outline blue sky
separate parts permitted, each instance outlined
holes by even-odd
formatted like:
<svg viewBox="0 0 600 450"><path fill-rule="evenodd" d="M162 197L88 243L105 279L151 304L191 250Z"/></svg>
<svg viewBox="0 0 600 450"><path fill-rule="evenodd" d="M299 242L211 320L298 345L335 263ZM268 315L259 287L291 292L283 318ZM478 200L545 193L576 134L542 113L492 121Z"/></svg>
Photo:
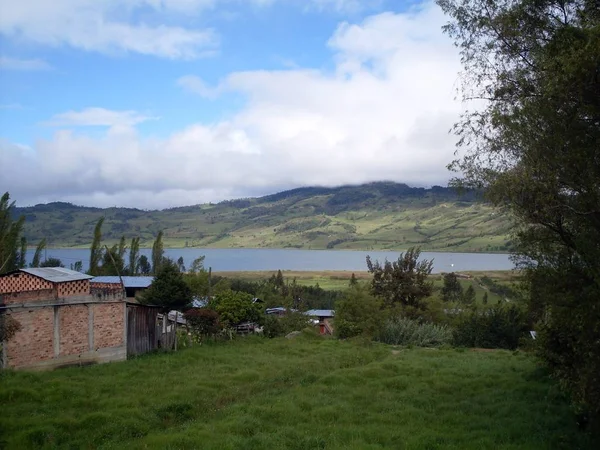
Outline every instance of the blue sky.
<svg viewBox="0 0 600 450"><path fill-rule="evenodd" d="M450 176L444 168L452 157L454 139L446 133L461 109L455 99L459 68L457 51L439 29L446 19L433 3L373 0L56 0L52 2L41 0L0 1L0 166L12 168L0 187L22 204L61 200L90 205L157 208L263 194L301 185L334 185L387 179L418 185L444 184Z"/></svg>

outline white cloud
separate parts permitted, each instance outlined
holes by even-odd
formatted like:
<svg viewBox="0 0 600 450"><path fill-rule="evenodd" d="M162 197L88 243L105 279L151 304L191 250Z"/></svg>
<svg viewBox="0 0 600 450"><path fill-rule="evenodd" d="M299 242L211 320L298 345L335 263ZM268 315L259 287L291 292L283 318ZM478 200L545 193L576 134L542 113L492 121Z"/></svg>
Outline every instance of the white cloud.
<svg viewBox="0 0 600 450"><path fill-rule="evenodd" d="M23 59L0 56L0 70L32 71L42 71L51 70L52 66L45 61L38 59Z"/></svg>
<svg viewBox="0 0 600 450"><path fill-rule="evenodd" d="M64 45L84 50L104 53L131 52L168 58L189 59L203 56L207 50L213 52L218 42L215 33L209 29L200 30L183 28L179 26L162 24L162 20L168 20L170 14L192 13L212 6L213 0L21 0L12 2L4 2L0 16L0 34L10 37L28 40L38 44L58 47ZM149 17L155 19L159 16L161 25L151 25L143 22L133 23L134 12L144 9L154 12Z"/></svg>
<svg viewBox="0 0 600 450"><path fill-rule="evenodd" d="M219 95L220 91L218 88L214 88L210 87L199 77L191 75L180 77L177 81L178 85L188 91L199 95L203 97L211 99L215 98Z"/></svg>
<svg viewBox="0 0 600 450"><path fill-rule="evenodd" d="M38 142L34 151L26 151L4 143L0 152L0 167L27 167L27 173L9 172L5 183L19 202L31 203L39 200L64 199L86 204L161 207L202 202L276 191L284 187L307 185L334 185L382 180L394 180L415 185L441 184L450 177L444 166L453 158L454 138L447 132L458 116L461 105L454 101L454 88L460 66L457 51L439 28L445 21L441 11L431 3L423 8L403 14L379 14L357 24L341 24L328 42L337 63L332 71L297 69L278 71L255 71L232 73L214 87L209 87L198 78L188 77L179 80L179 84L204 96L231 91L241 94L248 100L243 109L221 122L194 124L161 140L142 137L133 125L146 116L133 112L113 112L97 109L59 115L52 120L68 124L95 123L110 127L99 138L81 130L58 130L52 139ZM201 102L200 97L190 94L190 102ZM36 184L27 182L34 175Z"/></svg>
<svg viewBox="0 0 600 450"><path fill-rule="evenodd" d="M134 111L113 111L102 108L87 108L81 111L70 111L55 115L52 119L45 123L47 125L61 127L96 126L117 127L130 127L154 118L142 115Z"/></svg>

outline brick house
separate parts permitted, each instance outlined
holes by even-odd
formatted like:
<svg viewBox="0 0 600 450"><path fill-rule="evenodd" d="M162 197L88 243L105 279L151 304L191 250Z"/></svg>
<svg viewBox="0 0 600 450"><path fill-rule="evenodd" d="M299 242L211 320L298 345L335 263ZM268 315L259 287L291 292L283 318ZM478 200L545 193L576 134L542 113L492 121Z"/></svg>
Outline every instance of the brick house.
<svg viewBox="0 0 600 450"><path fill-rule="evenodd" d="M10 314L22 327L8 342L4 342L0 367L46 369L75 364L87 364L123 360L127 358L127 308L122 287L94 285L90 280L91 276L63 268L25 268L0 276L0 314Z"/></svg>

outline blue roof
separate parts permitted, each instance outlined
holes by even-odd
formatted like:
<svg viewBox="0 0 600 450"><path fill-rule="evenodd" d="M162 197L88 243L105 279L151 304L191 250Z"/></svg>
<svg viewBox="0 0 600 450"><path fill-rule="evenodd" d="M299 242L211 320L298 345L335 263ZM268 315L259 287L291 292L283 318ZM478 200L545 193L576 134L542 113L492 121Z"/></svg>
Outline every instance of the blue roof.
<svg viewBox="0 0 600 450"><path fill-rule="evenodd" d="M155 277L149 276L122 276L123 283L125 288L146 288L150 286L154 278ZM99 276L94 278L90 281L99 283L116 284L120 284L120 280L118 276Z"/></svg>
<svg viewBox="0 0 600 450"><path fill-rule="evenodd" d="M314 309L305 312L306 315L320 317L334 317L336 311L332 310Z"/></svg>

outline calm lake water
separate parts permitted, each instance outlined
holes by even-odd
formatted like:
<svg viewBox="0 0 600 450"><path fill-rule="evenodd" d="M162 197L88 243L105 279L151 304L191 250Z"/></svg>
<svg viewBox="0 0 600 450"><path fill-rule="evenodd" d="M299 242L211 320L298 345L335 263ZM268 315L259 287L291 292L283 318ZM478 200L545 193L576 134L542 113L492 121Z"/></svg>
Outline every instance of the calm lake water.
<svg viewBox="0 0 600 450"><path fill-rule="evenodd" d="M353 251L272 249L212 249L182 248L182 249L165 249L166 256L176 260L182 255L187 268L198 256L205 255L205 267L212 267L212 271L255 271L278 270L316 271L331 270L367 271L365 259L368 254L374 260L396 260L401 252L395 251ZM509 270L514 267L507 254L423 252L420 257L434 260L434 272L477 270ZM89 249L48 249L45 256L59 258L67 268L77 261L82 261L85 270L87 270L89 255ZM151 249L141 249L140 253L150 257ZM31 249L27 255L30 260L34 253Z"/></svg>

